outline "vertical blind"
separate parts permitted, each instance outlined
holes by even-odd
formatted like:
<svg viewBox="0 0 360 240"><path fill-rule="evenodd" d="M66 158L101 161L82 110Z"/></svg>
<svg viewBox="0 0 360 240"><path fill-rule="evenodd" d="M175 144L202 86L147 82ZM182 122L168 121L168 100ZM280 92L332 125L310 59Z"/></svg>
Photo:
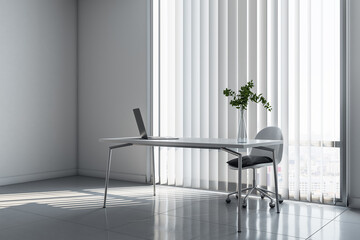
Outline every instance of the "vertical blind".
<svg viewBox="0 0 360 240"><path fill-rule="evenodd" d="M270 102L273 110L269 113L260 105L250 103L247 112L248 137L253 138L259 130L267 126L278 126L282 129L284 137L284 148L283 159L279 166L279 188L284 198L321 202L331 201L340 195L340 154L339 150L340 124L340 0L205 0L153 0L153 7L153 34L154 89L153 124L154 134L166 136L214 138L236 138L239 114L236 109L231 107L222 92L226 88L236 89L253 79L257 93L262 93ZM157 179L162 184L225 191L236 190L236 172L229 169L226 163L231 155L213 150L160 148L155 150ZM259 185L272 189L274 185L271 167L258 170L256 176ZM251 172L244 171L242 184L252 184Z"/></svg>

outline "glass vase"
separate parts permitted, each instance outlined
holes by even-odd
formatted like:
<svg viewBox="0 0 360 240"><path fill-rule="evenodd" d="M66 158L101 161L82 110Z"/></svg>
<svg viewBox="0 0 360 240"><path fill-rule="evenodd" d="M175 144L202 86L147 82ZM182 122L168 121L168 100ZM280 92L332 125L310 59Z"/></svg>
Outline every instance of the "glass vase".
<svg viewBox="0 0 360 240"><path fill-rule="evenodd" d="M240 110L240 115L238 131L238 135L237 142L241 143L243 142L247 142L246 120L245 115L245 110L241 109Z"/></svg>

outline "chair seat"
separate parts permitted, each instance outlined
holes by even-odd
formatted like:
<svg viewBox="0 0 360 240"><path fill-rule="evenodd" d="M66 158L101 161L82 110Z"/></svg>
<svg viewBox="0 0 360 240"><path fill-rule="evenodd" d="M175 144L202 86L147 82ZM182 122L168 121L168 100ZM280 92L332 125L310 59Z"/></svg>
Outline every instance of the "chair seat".
<svg viewBox="0 0 360 240"><path fill-rule="evenodd" d="M252 166L260 164L268 163L272 163L273 162L271 158L266 156L253 156L250 155L242 157L242 166L243 168ZM227 162L231 167L238 168L238 158L237 158L230 160Z"/></svg>

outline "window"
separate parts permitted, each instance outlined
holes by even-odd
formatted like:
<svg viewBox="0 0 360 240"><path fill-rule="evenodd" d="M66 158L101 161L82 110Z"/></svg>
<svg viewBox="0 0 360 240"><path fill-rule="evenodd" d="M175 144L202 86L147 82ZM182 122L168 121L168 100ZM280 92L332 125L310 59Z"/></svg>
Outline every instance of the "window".
<svg viewBox="0 0 360 240"><path fill-rule="evenodd" d="M228 101L222 94L222 90L229 86L235 90L250 80L254 80L258 93L263 93L272 105L273 111L269 114L259 106L251 104L247 112L248 128L248 135L251 139L263 127L275 125L282 129L285 141L283 158L279 168L279 183L280 191L285 198L317 202L331 202L340 197L340 128L340 86L341 82L340 59L341 54L340 41L340 9L341 0L278 0L260 0L256 1L236 0L153 0L153 7L153 41L153 73L154 133L166 136L193 137L236 138L238 121L238 113L228 105ZM235 189L236 173L228 169L226 162L229 158L226 154L208 150L168 149L155 150L158 161L158 181L163 184L227 191ZM259 184L273 189L272 172L270 168L258 170L256 178ZM251 183L252 174L244 174L243 184Z"/></svg>

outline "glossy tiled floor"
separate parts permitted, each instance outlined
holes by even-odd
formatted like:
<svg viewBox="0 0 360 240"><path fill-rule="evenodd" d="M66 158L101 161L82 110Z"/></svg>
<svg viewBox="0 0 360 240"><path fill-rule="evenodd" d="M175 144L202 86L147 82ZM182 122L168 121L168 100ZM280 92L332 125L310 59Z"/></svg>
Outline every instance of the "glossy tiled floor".
<svg viewBox="0 0 360 240"><path fill-rule="evenodd" d="M292 239L360 239L360 211L351 210L347 208L287 201L281 205L281 213L277 214L274 209L269 209L267 201L256 198L250 198L247 209L242 209L242 233L236 233L236 218L237 206L235 200L230 204L225 203L225 195L221 193L163 186L157 186L157 197L152 197L152 186L118 181L112 181L109 189L108 208L102 209L103 191L103 179L82 177L70 177L50 180L0 187L0 239L9 240L17 239L22 240L57 240L84 239L88 240L137 239Z"/></svg>

